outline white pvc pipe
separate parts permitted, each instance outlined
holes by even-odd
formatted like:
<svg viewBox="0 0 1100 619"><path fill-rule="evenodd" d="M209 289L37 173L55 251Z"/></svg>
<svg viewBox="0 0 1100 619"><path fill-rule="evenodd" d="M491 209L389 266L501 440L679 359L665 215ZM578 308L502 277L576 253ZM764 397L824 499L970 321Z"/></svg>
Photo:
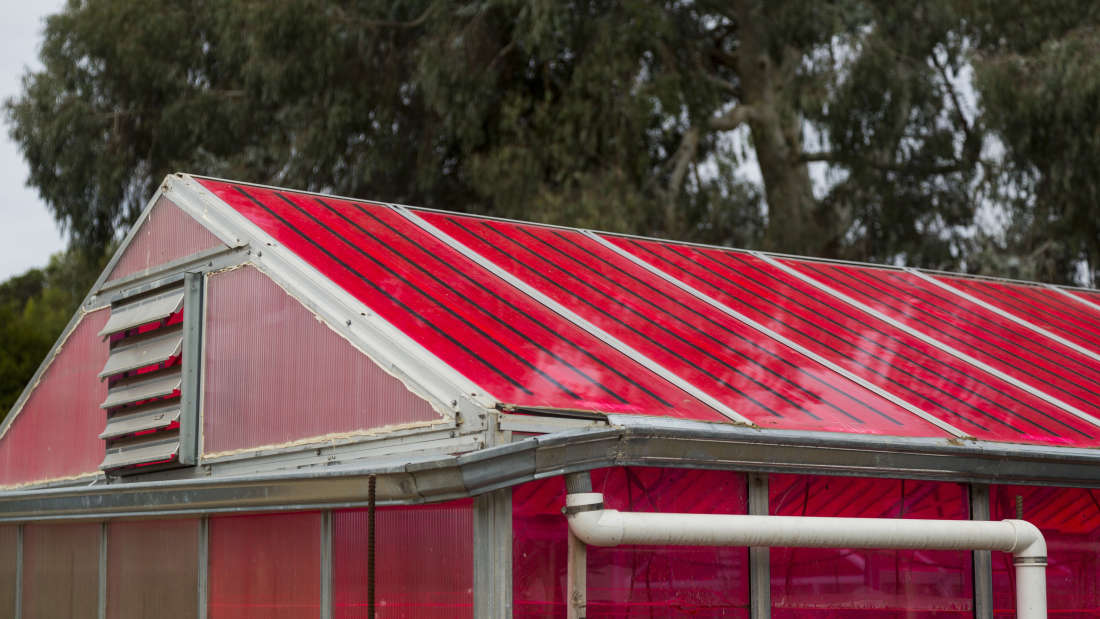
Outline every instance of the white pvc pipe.
<svg viewBox="0 0 1100 619"><path fill-rule="evenodd" d="M804 517L647 513L634 513L602 508L602 493L569 493L565 499L570 532L586 544L598 546L640 545L734 546L970 550L995 550L1014 553L1017 579L1017 619L1046 619L1046 591L1045 582L1046 544L1041 532L1033 524L1020 520L983 521Z"/></svg>

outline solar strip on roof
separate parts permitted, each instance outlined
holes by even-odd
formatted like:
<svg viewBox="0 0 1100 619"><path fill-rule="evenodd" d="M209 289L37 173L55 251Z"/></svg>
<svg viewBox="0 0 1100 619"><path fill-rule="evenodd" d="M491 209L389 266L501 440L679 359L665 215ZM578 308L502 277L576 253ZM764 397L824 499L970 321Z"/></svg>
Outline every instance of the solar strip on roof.
<svg viewBox="0 0 1100 619"><path fill-rule="evenodd" d="M866 305L874 310L983 364L1039 394L1065 409L1094 417L1100 414L1100 367L1084 355L1025 327L999 317L995 313L906 272L893 269L782 259L783 264Z"/></svg>
<svg viewBox="0 0 1100 619"><path fill-rule="evenodd" d="M902 435L943 436L942 430L713 307L628 260L579 231L495 221L423 211L419 216L537 290L724 402L759 425L791 429L810 429Z"/></svg>
<svg viewBox="0 0 1100 619"><path fill-rule="evenodd" d="M524 406L677 416L703 420L725 420L717 412L643 368L598 339L539 304L419 228L387 206L206 180L199 182L278 241L410 337L504 403Z"/></svg>
<svg viewBox="0 0 1100 619"><path fill-rule="evenodd" d="M1100 353L1100 306L1095 310L1047 288L1038 286L942 275L932 275L935 279L966 292L999 309L1038 326L1096 353Z"/></svg>
<svg viewBox="0 0 1100 619"><path fill-rule="evenodd" d="M1082 291L1078 290L1067 291L1078 299L1079 299L1100 309L1100 293Z"/></svg>
<svg viewBox="0 0 1100 619"><path fill-rule="evenodd" d="M1083 445L1096 445L1100 430L1011 385L972 366L919 339L840 300L747 253L609 236L604 238L732 308L925 411L977 437L992 440Z"/></svg>

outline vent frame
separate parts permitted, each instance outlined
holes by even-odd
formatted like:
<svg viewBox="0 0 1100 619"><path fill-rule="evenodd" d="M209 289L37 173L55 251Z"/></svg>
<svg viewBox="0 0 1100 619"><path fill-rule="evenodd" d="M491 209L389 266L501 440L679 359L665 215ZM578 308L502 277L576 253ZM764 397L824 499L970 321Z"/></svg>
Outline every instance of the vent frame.
<svg viewBox="0 0 1100 619"><path fill-rule="evenodd" d="M108 396L101 406L107 414L106 426L100 437L104 442L104 458L99 468L109 475L123 475L193 465L198 461L198 420L202 334L204 273L186 272L162 282L160 286L146 287L112 298L111 305L112 318L100 333L109 344L111 353L99 378L109 382ZM171 415L156 417L155 411L172 411ZM134 423L140 417L149 417L145 422ZM158 449L149 449L149 445L160 445Z"/></svg>

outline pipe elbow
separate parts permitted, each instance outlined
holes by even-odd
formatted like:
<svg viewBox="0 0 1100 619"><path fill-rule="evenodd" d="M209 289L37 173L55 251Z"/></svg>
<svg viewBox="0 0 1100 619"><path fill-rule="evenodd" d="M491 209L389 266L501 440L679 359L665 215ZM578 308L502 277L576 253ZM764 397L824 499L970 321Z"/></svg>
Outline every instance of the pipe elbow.
<svg viewBox="0 0 1100 619"><path fill-rule="evenodd" d="M1010 550L1017 559L1042 559L1044 564L1047 556L1047 549L1044 536L1036 526L1029 522L1021 520L1004 520L1014 528L1016 542Z"/></svg>
<svg viewBox="0 0 1100 619"><path fill-rule="evenodd" d="M605 547L611 547L620 545L623 539L624 529L622 519L618 510L600 510L575 513L568 516L568 521L571 533L587 545Z"/></svg>

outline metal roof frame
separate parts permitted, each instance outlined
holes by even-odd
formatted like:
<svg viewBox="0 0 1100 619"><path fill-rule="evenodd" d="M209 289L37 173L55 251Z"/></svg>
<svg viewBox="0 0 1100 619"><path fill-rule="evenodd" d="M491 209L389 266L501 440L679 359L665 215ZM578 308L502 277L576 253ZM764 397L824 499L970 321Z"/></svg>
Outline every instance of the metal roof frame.
<svg viewBox="0 0 1100 619"><path fill-rule="evenodd" d="M941 439L893 439L888 447L865 436L815 432L762 431L729 424L623 416L609 417L610 426L604 429L574 429L528 438L459 455L393 455L350 464L255 474L19 491L0 493L0 523L71 519L93 519L360 507L366 505L368 478L376 476L378 505L427 503L475 496L543 478L613 466L647 466L755 472L901 478L992 484L1019 484L1100 487L1100 450L967 444Z"/></svg>

